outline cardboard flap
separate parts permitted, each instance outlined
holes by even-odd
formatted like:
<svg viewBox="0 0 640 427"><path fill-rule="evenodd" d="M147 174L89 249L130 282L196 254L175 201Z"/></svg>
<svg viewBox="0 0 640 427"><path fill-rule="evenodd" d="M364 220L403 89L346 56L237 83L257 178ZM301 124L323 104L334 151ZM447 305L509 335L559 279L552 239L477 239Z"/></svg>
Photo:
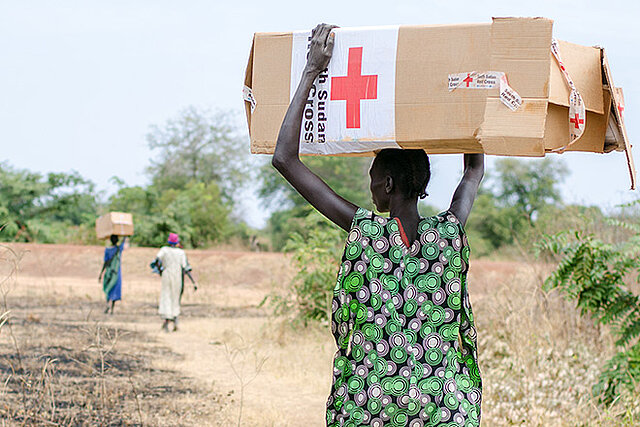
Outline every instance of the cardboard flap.
<svg viewBox="0 0 640 427"><path fill-rule="evenodd" d="M509 85L523 98L523 105L514 112L501 103L498 94L489 94L487 98L483 122L477 136L486 154L505 155L512 155L516 152L522 156L544 156L545 152L543 141L547 108L547 100L549 72L549 47L551 43L553 21L545 18L494 18L491 28L491 70L506 73Z"/></svg>
<svg viewBox="0 0 640 427"><path fill-rule="evenodd" d="M280 33L258 33L254 35L252 61L252 86L256 107L251 115L252 119L250 132L251 138L251 152L272 154L280 127L289 105L290 96L292 32L282 32Z"/></svg>
<svg viewBox="0 0 640 427"><path fill-rule="evenodd" d="M600 48L583 46L558 40L560 54L567 71L583 99L587 111L604 114L604 103L602 89L602 69ZM549 94L549 102L558 105L568 107L571 90L566 82L558 64L550 51L551 60Z"/></svg>
<svg viewBox="0 0 640 427"><path fill-rule="evenodd" d="M609 90L611 97L611 110L609 122L616 138L619 139L618 146L622 146L626 154L627 164L630 176L630 187L632 191L636 188L636 172L632 152L631 150L632 146L628 138L622 113L624 106L624 102L621 96L622 92L620 88L616 88L614 84L611 72L604 49L601 49L602 69L602 74L605 80L604 83L605 88Z"/></svg>
<svg viewBox="0 0 640 427"><path fill-rule="evenodd" d="M550 60L549 53L552 37L553 20L545 18L493 18L491 29L491 70L506 73L509 84L523 98L547 98L548 94L549 64Z"/></svg>

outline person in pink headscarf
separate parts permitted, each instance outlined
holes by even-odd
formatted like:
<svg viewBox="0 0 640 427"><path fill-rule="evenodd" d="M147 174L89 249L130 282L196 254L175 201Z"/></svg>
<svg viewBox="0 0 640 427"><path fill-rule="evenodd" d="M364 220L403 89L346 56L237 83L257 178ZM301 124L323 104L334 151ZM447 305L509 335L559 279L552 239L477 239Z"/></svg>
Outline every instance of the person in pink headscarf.
<svg viewBox="0 0 640 427"><path fill-rule="evenodd" d="M162 285L159 306L159 313L164 321L162 326L162 330L169 331L169 323L173 321L173 331L177 331L178 325L178 317L180 313L180 303L183 287L183 283L184 272L186 271L196 288L194 280L188 272L191 270L184 250L179 247L180 241L179 236L175 233L170 233L167 240L168 245L161 248L152 264L158 268L162 278Z"/></svg>

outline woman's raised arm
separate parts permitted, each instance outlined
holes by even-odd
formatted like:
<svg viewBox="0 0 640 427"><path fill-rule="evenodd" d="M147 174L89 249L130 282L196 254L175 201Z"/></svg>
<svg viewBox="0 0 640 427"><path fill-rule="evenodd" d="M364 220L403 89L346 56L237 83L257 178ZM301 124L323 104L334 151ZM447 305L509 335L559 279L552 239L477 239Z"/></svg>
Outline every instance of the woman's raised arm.
<svg viewBox="0 0 640 427"><path fill-rule="evenodd" d="M484 154L464 154L464 173L460 183L454 193L449 210L457 217L463 226L465 225L469 215L479 187L481 181L484 174Z"/></svg>
<svg viewBox="0 0 640 427"><path fill-rule="evenodd" d="M348 231L357 208L354 204L337 195L323 180L311 171L299 159L299 146L302 117L309 92L317 75L327 67L332 54L334 39L331 30L336 27L332 25L320 24L313 30L311 43L306 66L299 84L281 126L272 160L272 164L293 187L312 205L320 212L337 225Z"/></svg>

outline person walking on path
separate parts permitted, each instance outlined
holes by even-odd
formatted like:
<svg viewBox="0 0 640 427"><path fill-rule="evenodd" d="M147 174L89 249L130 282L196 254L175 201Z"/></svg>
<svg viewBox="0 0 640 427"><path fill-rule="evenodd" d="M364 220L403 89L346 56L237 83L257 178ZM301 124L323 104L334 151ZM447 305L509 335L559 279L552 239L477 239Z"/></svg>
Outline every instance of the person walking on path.
<svg viewBox="0 0 640 427"><path fill-rule="evenodd" d="M327 68L333 48L332 26L321 24L313 31L306 66L279 132L272 164L295 189L320 212L348 233L332 300L331 328L338 348L333 361L333 381L326 409L327 426L385 425L417 427L443 425L454 426L480 426L482 384L478 364L475 326L467 289L467 275L470 250L464 228L484 172L483 154L464 154L464 174L447 211L431 217L419 217L417 199L426 197L426 187L430 178L429 159L423 150L384 149L377 153L369 172L373 202L379 212L389 212L390 217L384 217L350 203L338 195L299 160L299 146L302 117L310 90L318 74Z"/></svg>
<svg viewBox="0 0 640 427"><path fill-rule="evenodd" d="M159 313L164 321L162 326L162 330L169 331L169 322L173 322L173 331L177 331L178 327L178 318L180 311L181 296L183 291L185 271L190 272L191 270L184 250L178 247L180 240L178 235L174 233L170 233L168 237L168 242L169 246L162 247L158 253L154 263L160 266L160 272L162 279L162 285L159 304ZM193 279L189 272L188 274L196 290L197 288Z"/></svg>
<svg viewBox="0 0 640 427"><path fill-rule="evenodd" d="M109 313L113 314L116 301L121 300L122 277L121 272L121 258L124 247L126 241L126 237L123 238L122 243L118 245L118 235L111 235L110 239L112 246L105 248L104 257L104 262L101 271L99 275L98 282L102 282L103 288L106 298L106 303L105 314Z"/></svg>

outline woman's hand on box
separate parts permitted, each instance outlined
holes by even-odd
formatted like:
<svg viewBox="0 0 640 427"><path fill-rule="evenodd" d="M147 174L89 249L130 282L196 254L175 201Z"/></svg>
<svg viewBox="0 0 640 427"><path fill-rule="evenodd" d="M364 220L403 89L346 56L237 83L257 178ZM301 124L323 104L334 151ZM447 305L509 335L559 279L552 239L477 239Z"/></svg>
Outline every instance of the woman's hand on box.
<svg viewBox="0 0 640 427"><path fill-rule="evenodd" d="M312 36L310 46L306 67L306 71L318 73L326 69L331 58L334 44L334 35L331 31L338 26L323 23L318 25L312 32Z"/></svg>

